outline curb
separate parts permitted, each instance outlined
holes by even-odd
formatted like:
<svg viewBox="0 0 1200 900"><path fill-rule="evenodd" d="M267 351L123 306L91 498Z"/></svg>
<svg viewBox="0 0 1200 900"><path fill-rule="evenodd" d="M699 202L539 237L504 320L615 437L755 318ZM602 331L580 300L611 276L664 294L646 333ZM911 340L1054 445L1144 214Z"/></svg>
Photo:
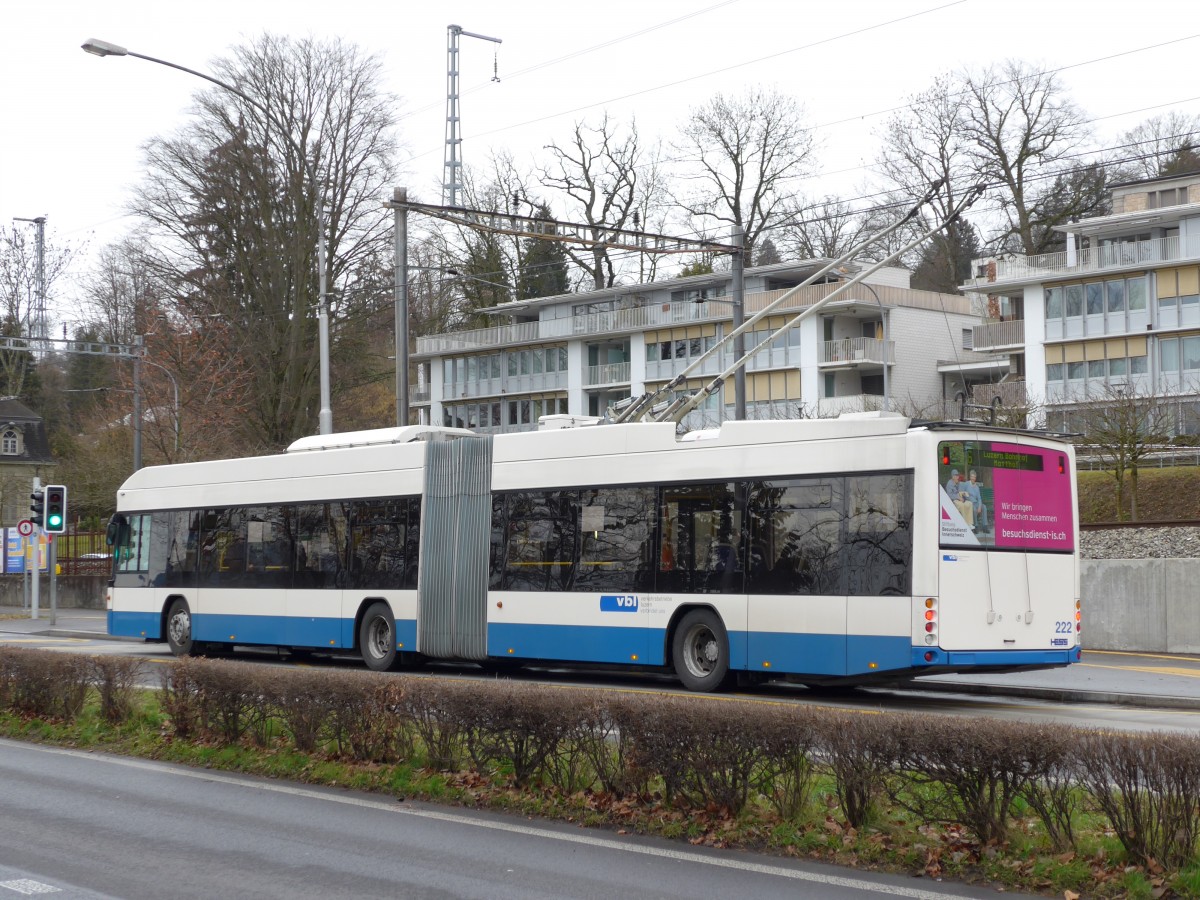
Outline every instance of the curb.
<svg viewBox="0 0 1200 900"><path fill-rule="evenodd" d="M1154 709L1174 709L1195 710L1200 709L1200 698L1159 695L1133 694L1065 688L1046 688L946 682L922 682L910 681L903 684L906 689L921 692L964 694L1003 697L1016 697L1066 703L1090 703Z"/></svg>
<svg viewBox="0 0 1200 900"><path fill-rule="evenodd" d="M31 635L50 637L60 637L86 639L95 639L136 643L137 641L121 636L115 636L105 633L92 631L51 628L45 630L27 633Z"/></svg>

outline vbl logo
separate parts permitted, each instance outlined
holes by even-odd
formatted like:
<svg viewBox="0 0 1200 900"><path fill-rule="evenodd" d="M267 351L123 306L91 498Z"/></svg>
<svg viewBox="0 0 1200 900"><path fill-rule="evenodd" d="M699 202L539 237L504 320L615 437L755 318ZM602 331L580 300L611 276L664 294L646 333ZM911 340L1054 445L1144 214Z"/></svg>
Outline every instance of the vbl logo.
<svg viewBox="0 0 1200 900"><path fill-rule="evenodd" d="M601 611L614 612L637 612L639 605L638 597L635 595L602 595L600 602Z"/></svg>

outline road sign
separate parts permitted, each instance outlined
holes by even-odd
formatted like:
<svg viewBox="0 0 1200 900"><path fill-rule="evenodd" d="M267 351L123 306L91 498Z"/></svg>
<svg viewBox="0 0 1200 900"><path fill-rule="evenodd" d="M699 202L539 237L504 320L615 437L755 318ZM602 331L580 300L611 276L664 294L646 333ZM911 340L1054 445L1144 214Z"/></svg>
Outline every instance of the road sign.
<svg viewBox="0 0 1200 900"><path fill-rule="evenodd" d="M17 527L18 533L23 536L29 536L33 534L34 528L32 521L27 519L25 520L19 520Z"/></svg>

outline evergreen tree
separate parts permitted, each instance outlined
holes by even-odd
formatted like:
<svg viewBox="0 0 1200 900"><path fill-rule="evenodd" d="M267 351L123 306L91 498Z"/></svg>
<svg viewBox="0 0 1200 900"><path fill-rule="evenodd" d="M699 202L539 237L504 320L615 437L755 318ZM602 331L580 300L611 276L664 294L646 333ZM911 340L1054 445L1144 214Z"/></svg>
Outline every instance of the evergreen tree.
<svg viewBox="0 0 1200 900"><path fill-rule="evenodd" d="M517 299L527 299L565 294L570 290L568 255L563 244L558 241L539 238L527 238L523 241L524 251L520 264L517 288ZM549 221L552 217L549 207L545 204L539 204L535 218Z"/></svg>

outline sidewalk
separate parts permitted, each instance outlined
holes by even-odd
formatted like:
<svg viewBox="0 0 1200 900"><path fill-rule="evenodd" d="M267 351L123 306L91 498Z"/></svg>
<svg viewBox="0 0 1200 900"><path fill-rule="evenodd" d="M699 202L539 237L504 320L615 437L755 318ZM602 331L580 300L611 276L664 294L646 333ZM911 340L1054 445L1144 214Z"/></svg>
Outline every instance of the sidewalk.
<svg viewBox="0 0 1200 900"><path fill-rule="evenodd" d="M996 674L952 674L913 679L905 683L906 689L916 691L1012 697L1069 703L1091 703L1174 709L1200 709L1200 656L1085 650L1082 662L1066 668ZM0 641L5 634L89 639L128 640L107 635L107 617L105 610L61 609L51 625L49 609L40 609L37 621L19 607L0 606Z"/></svg>
<svg viewBox="0 0 1200 900"><path fill-rule="evenodd" d="M88 639L127 640L110 636L107 632L107 614L105 610L80 609L76 608L59 609L52 624L50 609L44 606L39 607L39 619L31 619L29 610L20 607L0 606L0 635L15 634L81 638Z"/></svg>

